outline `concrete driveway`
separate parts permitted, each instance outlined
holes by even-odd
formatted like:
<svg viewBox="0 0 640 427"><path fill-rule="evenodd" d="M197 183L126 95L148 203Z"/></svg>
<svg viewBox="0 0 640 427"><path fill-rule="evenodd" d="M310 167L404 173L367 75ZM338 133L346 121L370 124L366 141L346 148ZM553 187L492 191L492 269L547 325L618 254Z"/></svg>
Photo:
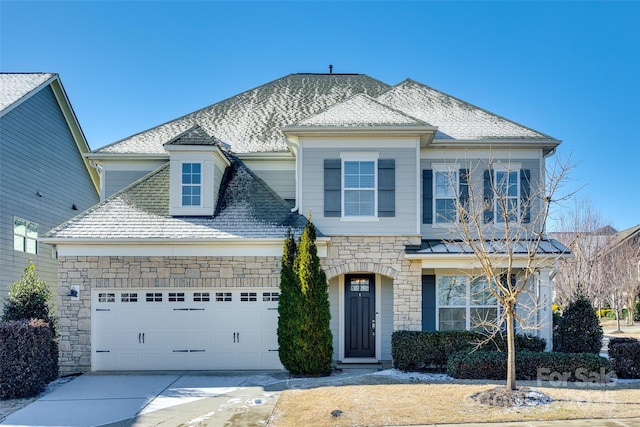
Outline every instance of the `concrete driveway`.
<svg viewBox="0 0 640 427"><path fill-rule="evenodd" d="M240 426L265 425L272 412L281 391L286 388L289 376L286 372L174 372L168 373L133 373L85 374L63 385L6 418L0 425L29 426L119 426L142 425L204 425L211 426L236 425Z"/></svg>

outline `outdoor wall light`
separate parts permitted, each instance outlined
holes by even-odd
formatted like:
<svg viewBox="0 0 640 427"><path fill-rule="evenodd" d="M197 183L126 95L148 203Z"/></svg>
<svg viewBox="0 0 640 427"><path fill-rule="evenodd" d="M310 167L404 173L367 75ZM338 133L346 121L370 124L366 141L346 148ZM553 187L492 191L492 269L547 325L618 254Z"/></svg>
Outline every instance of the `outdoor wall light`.
<svg viewBox="0 0 640 427"><path fill-rule="evenodd" d="M69 297L71 297L71 300L79 300L80 285L71 285L69 291L70 292L66 295Z"/></svg>

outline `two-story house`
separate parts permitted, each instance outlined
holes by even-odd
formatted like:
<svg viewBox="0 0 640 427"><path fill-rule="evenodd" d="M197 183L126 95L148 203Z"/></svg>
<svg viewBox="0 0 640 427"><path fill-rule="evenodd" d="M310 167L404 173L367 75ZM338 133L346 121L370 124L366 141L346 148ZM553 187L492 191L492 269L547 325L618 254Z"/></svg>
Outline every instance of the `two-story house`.
<svg viewBox="0 0 640 427"><path fill-rule="evenodd" d="M445 330L474 328L473 317L479 313L489 319L498 317L500 306L487 292L472 253L454 247L455 224L460 220L454 208L456 198L482 193L487 180L506 181L508 203L523 212L512 220L520 227L540 208L527 199L532 186L544 179L546 157L553 154L560 141L411 80L391 86L362 74L292 74L101 148L86 156L100 168L102 202L53 230L44 241L57 246L60 264L60 342L62 371L168 369L279 369L277 326L280 270L283 241L289 227L297 236L310 215L319 232L317 247L328 279L335 361L361 363L391 361L391 334L396 330ZM532 331L551 342L550 281L552 262L538 264L538 273L532 286L540 329ZM539 251L542 258L561 253L565 248L553 241L546 241ZM490 202L483 213L489 228L501 217L493 214L502 207Z"/></svg>
<svg viewBox="0 0 640 427"><path fill-rule="evenodd" d="M46 281L53 293L57 294L58 262L55 248L37 240L47 231L97 203L99 199L99 175L82 154L89 152L89 148L58 75L51 73L0 73L0 309L12 283L20 278L29 260L34 261L39 278Z"/></svg>

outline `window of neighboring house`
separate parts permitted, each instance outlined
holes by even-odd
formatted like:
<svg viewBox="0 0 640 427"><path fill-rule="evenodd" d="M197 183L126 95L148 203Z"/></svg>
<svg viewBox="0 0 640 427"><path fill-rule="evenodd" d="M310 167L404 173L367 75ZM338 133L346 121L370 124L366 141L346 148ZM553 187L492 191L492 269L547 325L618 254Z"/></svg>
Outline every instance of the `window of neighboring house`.
<svg viewBox="0 0 640 427"><path fill-rule="evenodd" d="M376 161L345 161L343 163L343 186L344 216L368 216L373 217L376 213Z"/></svg>
<svg viewBox="0 0 640 427"><path fill-rule="evenodd" d="M486 330L489 323L495 324L498 314L498 307L497 300L489 290L486 278L480 277L472 279L466 276L438 276L437 280L438 330Z"/></svg>
<svg viewBox="0 0 640 427"><path fill-rule="evenodd" d="M458 196L458 190L459 186L458 179L458 170L446 169L438 170L434 168L434 177L433 181L434 185L434 201L435 223L453 223L457 222L457 217L456 200Z"/></svg>
<svg viewBox="0 0 640 427"><path fill-rule="evenodd" d="M201 206L201 180L202 176L201 165L200 163L182 163L182 206Z"/></svg>
<svg viewBox="0 0 640 427"><path fill-rule="evenodd" d="M38 224L18 217L14 217L14 250L32 254L37 254L38 244L37 245L38 229Z"/></svg>
<svg viewBox="0 0 640 427"><path fill-rule="evenodd" d="M496 222L503 223L506 214L509 222L517 222L520 215L520 196L519 191L520 187L519 178L520 175L519 170L513 171L505 171L495 170L495 180L496 196L494 201L495 205L495 212Z"/></svg>

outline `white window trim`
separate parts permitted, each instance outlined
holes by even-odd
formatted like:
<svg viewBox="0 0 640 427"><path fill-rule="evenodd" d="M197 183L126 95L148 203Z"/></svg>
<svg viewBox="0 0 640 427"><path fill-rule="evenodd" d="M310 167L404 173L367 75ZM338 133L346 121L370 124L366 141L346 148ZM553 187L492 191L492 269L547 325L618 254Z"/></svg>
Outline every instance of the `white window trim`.
<svg viewBox="0 0 640 427"><path fill-rule="evenodd" d="M516 217L516 221L510 221L509 224L519 224L521 215L520 214L522 208L521 205L521 187L520 176L522 168L521 163L498 164L493 165L493 175L492 177L494 189L493 206L494 217L493 224L499 227L505 224L498 220L498 207L497 186L498 182L497 175L498 172L507 173L512 172L516 172L516 184L517 194L516 199L518 215Z"/></svg>
<svg viewBox="0 0 640 427"><path fill-rule="evenodd" d="M180 205L184 208L198 208L202 207L203 203L203 187L204 170L205 164L204 166L203 162L193 160L195 161L180 161L180 169L181 173L180 178ZM185 184L183 180L183 166L187 164L191 164L192 165L196 164L200 165L200 184ZM182 192L185 187L198 187L200 190L200 203L196 205L196 204L185 205L183 202L183 192Z"/></svg>
<svg viewBox="0 0 640 427"><path fill-rule="evenodd" d="M456 218L455 222L437 222L438 215L436 207L436 202L438 198L436 195L436 173L444 173L455 172L457 177L456 185L454 189L456 198L460 198L460 177L459 175L460 165L456 163L443 163L441 164L432 164L431 168L433 172L432 185L432 204L433 220L432 224L434 227L445 228L451 228L459 223L459 217L456 211Z"/></svg>
<svg viewBox="0 0 640 427"><path fill-rule="evenodd" d="M14 216L12 225L13 229L14 245L14 251L38 256L39 252L38 231L36 231L36 237L34 238L28 236L28 232L29 224L34 224L38 230L39 228L38 223L26 219L22 217ZM25 222L25 234L20 234L16 233L15 223L18 219ZM15 238L17 235L23 239L23 246L22 250L15 249ZM27 241L34 241L35 245L35 252L27 251Z"/></svg>
<svg viewBox="0 0 640 427"><path fill-rule="evenodd" d="M363 152L346 152L340 153L341 163L341 221L379 221L378 212L378 165L379 153ZM344 194L345 190L344 176L345 172L345 162L353 162L351 161L366 162L374 161L374 186L373 190L374 194L374 205L373 210L374 214L370 216L354 216L346 215L345 200Z"/></svg>
<svg viewBox="0 0 640 427"><path fill-rule="evenodd" d="M477 276L471 277L459 274L452 273L450 274L440 274L436 275L436 312L435 327L438 332L440 329L439 316L440 312L440 308L452 308L465 309L465 330L470 331L471 330L471 308L496 308L496 319L499 319L501 314L500 305L497 300L495 305L471 305L471 283L473 279L484 277L482 276ZM454 306L444 305L440 305L439 296L440 284L438 279L441 277L464 277L466 286L466 290L465 305Z"/></svg>

